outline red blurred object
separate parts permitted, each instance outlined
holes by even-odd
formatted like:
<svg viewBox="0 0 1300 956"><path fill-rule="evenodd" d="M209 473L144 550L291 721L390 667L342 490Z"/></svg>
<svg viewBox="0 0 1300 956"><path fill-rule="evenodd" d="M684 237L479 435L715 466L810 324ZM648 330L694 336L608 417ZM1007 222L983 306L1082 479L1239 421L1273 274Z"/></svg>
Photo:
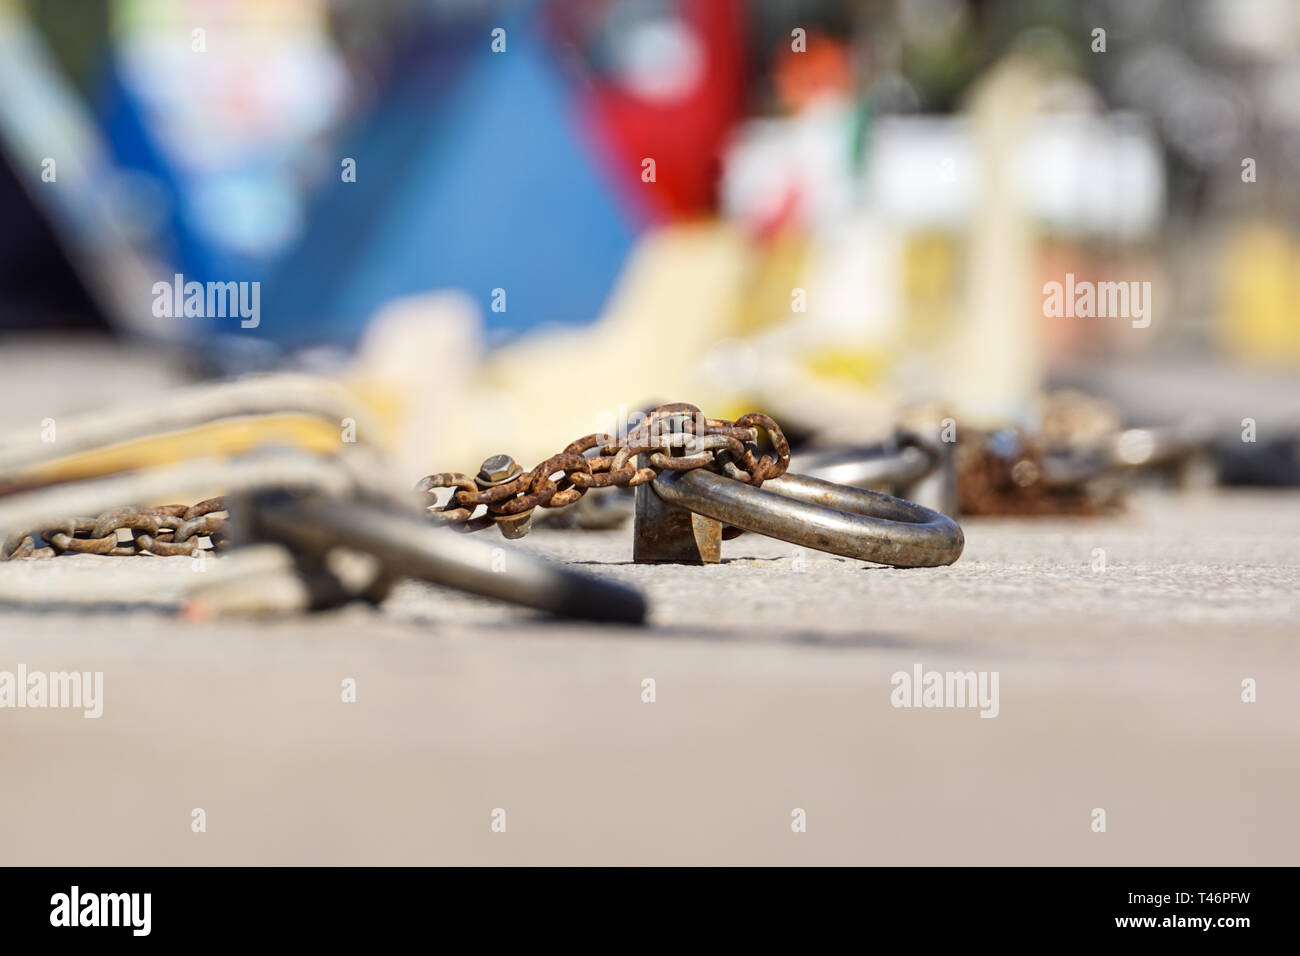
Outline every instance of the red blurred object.
<svg viewBox="0 0 1300 956"><path fill-rule="evenodd" d="M583 108L593 125L598 148L621 192L653 219L662 221L697 217L715 211L722 153L730 129L741 118L745 104L745 20L742 0L666 0L659 17L619 28L628 42L619 50L624 56L614 66L595 73L583 99ZM655 182L643 182L643 161L654 159ZM603 3L601 17L607 21L612 9ZM593 4L580 5L588 17L588 28Z"/></svg>

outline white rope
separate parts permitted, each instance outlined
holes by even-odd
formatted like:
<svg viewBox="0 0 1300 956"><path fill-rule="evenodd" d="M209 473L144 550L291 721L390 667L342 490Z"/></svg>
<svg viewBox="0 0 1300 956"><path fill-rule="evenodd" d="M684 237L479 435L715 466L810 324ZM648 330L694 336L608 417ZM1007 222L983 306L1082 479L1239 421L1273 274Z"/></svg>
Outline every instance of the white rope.
<svg viewBox="0 0 1300 956"><path fill-rule="evenodd" d="M166 467L70 483L0 497L0 537L52 525L71 516L95 516L114 508L162 503L164 499L192 502L209 495L229 495L268 489L313 490L341 497L351 494L357 484L356 478L341 459L315 456L299 451L274 449L234 460L200 459Z"/></svg>
<svg viewBox="0 0 1300 956"><path fill-rule="evenodd" d="M274 374L172 390L153 399L148 405L140 404L68 418L58 423L57 442L35 442L28 436L10 434L0 441L0 475L38 465L44 462L157 433L176 431L217 420L240 416L280 413L300 413L318 416L338 425L348 417L357 423L356 433L361 439L376 434L366 420L364 404L341 385L319 378L297 374Z"/></svg>

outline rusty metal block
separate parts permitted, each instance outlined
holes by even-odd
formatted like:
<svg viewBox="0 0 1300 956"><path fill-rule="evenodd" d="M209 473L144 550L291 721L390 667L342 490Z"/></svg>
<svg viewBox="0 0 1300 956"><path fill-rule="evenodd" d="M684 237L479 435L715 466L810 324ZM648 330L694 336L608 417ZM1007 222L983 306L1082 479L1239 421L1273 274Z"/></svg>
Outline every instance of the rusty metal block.
<svg viewBox="0 0 1300 956"><path fill-rule="evenodd" d="M721 561L722 525L720 521L670 505L662 500L647 483L636 487L633 556L635 563L715 564ZM644 467L649 459L643 454L638 463Z"/></svg>

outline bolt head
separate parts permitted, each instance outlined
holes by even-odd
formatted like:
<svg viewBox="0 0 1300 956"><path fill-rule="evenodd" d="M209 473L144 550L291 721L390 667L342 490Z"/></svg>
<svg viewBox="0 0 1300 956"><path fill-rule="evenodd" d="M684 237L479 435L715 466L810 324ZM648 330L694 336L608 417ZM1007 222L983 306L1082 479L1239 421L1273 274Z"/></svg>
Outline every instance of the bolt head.
<svg viewBox="0 0 1300 956"><path fill-rule="evenodd" d="M517 471L519 467L511 456L504 454L499 454L488 458L482 464L479 475L484 480L490 482L502 481L510 477Z"/></svg>

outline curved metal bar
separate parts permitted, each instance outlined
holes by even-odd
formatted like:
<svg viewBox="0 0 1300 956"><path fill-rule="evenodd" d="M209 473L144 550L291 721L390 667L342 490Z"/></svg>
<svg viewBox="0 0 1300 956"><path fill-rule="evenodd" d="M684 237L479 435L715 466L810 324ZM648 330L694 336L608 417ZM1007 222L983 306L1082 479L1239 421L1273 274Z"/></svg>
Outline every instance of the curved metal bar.
<svg viewBox="0 0 1300 956"><path fill-rule="evenodd" d="M864 489L846 487L808 476L790 474L765 482L760 489L702 469L688 472L660 474L649 486L667 503L723 522L729 525L818 550L897 567L931 567L951 564L961 555L965 538L959 526L946 516L912 502Z"/></svg>
<svg viewBox="0 0 1300 956"><path fill-rule="evenodd" d="M827 481L861 487L907 485L926 477L934 467L934 458L917 446L893 447L878 445L861 449L839 450L833 452L798 455L796 462L804 474Z"/></svg>
<svg viewBox="0 0 1300 956"><path fill-rule="evenodd" d="M954 442L944 441L936 428L930 435L902 429L885 441L869 446L802 453L791 463L799 473L837 483L886 492L951 516L960 514L960 501Z"/></svg>

